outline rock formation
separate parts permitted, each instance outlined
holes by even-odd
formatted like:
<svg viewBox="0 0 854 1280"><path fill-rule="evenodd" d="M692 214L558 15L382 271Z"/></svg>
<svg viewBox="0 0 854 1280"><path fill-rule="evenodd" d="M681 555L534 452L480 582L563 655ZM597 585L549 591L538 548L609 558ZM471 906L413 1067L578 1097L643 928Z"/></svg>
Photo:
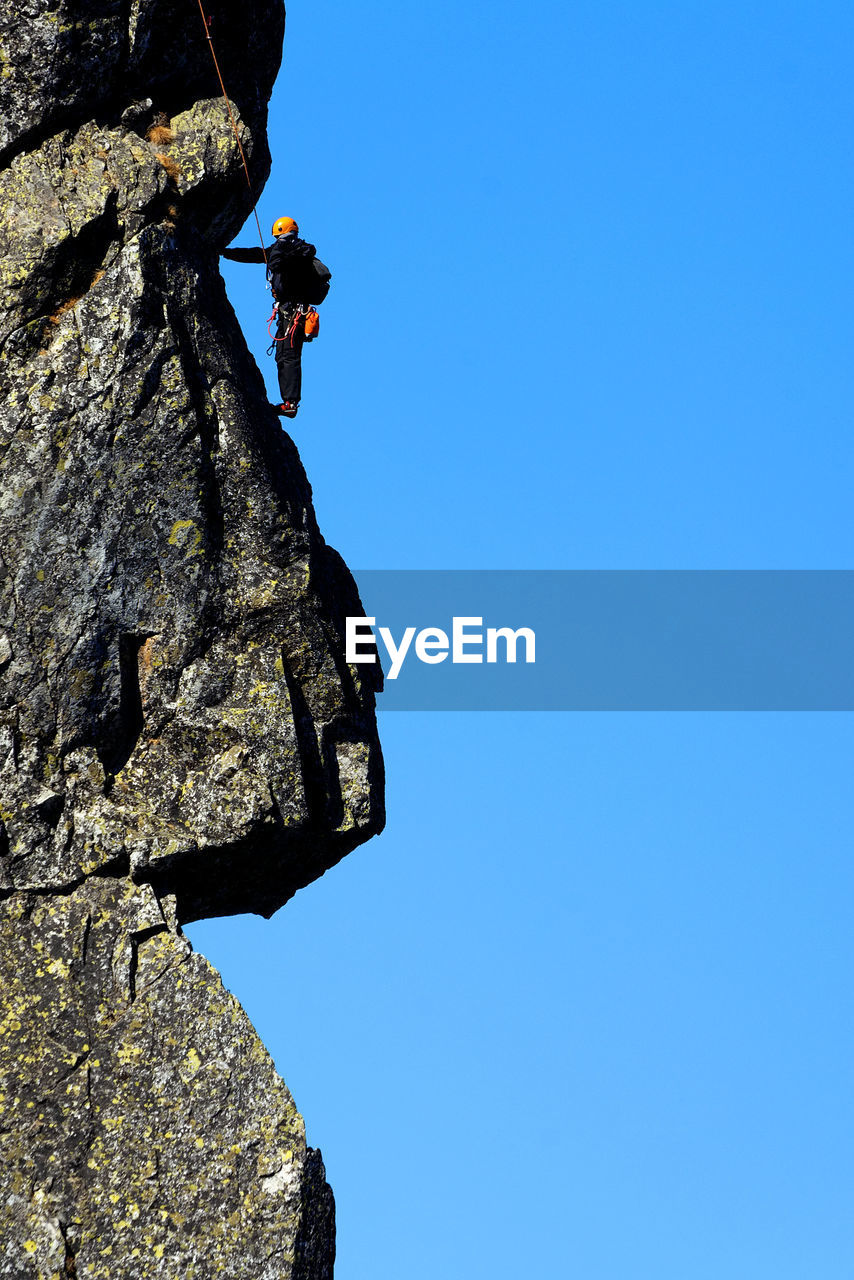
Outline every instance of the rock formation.
<svg viewBox="0 0 854 1280"><path fill-rule="evenodd" d="M241 1277L312 1280L332 1275L334 1209L318 1154L307 1149L301 1117L239 1006L182 936L182 922L246 910L268 915L383 825L382 764L374 722L373 667L347 667L343 618L362 609L348 569L320 537L297 450L278 425L224 292L217 256L250 211L248 190L197 6L189 0L27 0L0 21L0 469L0 1277ZM211 0L212 31L257 193L267 176L266 106L279 63L284 22L281 0Z"/></svg>

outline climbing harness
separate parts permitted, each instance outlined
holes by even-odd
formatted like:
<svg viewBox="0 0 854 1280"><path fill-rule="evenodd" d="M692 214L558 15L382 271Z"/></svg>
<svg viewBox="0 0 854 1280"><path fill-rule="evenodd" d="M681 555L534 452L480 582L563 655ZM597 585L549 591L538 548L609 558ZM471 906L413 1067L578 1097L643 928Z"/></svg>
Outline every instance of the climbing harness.
<svg viewBox="0 0 854 1280"><path fill-rule="evenodd" d="M267 264L266 248L258 216L252 184L244 151L230 102L220 69L209 27L209 20L204 11L202 0L198 0L198 5L211 55L225 102L228 114L240 154L243 167L252 202L252 208L257 227L265 264Z"/></svg>
<svg viewBox="0 0 854 1280"><path fill-rule="evenodd" d="M312 342L319 332L320 317L314 306L303 304L294 304L289 307L283 307L279 303L275 303L267 324L268 336L272 339L267 351L268 356L273 354L278 344L287 343L293 349L295 337L302 319L304 340ZM273 333L273 325L279 314L282 318L283 337Z"/></svg>

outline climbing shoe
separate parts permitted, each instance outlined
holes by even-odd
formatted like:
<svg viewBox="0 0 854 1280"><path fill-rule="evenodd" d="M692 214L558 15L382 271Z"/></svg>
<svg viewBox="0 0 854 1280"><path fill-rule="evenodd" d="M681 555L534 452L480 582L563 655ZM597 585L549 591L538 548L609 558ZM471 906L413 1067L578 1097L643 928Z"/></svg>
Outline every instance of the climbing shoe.
<svg viewBox="0 0 854 1280"><path fill-rule="evenodd" d="M298 410L298 402L288 400L276 406L276 411L280 416L284 416L290 418L295 418Z"/></svg>

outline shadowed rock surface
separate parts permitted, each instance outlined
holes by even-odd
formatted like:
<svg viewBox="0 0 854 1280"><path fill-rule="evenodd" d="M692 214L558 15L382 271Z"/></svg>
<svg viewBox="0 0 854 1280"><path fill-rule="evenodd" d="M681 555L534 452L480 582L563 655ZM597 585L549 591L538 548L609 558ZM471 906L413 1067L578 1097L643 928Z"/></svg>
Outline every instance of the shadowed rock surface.
<svg viewBox="0 0 854 1280"><path fill-rule="evenodd" d="M217 256L249 212L246 182L194 3L29 3L0 19L0 201L0 870L0 1276L246 1276L311 1280L332 1275L334 1210L318 1156L306 1148L301 1119L243 1013L180 933L182 921L246 910L267 915L383 825L382 766L374 719L373 667L349 668L344 657L344 617L361 610L352 577L318 531L297 449L279 427L225 295ZM285 10L274 0L207 6L257 192L267 175L266 106L280 57Z"/></svg>

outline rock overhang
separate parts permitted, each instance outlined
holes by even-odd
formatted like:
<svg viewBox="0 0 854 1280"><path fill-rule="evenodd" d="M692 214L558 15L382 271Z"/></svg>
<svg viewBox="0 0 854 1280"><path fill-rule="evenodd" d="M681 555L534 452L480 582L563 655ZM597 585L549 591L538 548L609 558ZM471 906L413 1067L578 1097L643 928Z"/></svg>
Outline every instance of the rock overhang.
<svg viewBox="0 0 854 1280"><path fill-rule="evenodd" d="M374 712L375 671L346 663L344 619L361 611L354 579L317 529L309 486L293 442L280 428L225 294L216 256L250 211L247 184L195 4L185 0L23 0L12 19L0 24L0 646L0 1276L19 1280L61 1275L214 1280L329 1280L334 1256L334 1206L320 1157L307 1146L302 1118L242 1011L180 931L182 921L246 911L267 915L383 826L383 768ZM284 8L273 0L206 4L256 192L267 176L266 103L280 58Z"/></svg>
<svg viewBox="0 0 854 1280"><path fill-rule="evenodd" d="M114 5L109 2L33 12L31 36L45 66L33 100L24 101L15 75L2 82L17 133L0 174L0 197L7 212L0 234L4 303L0 310L0 529L3 533L0 641L9 654L0 669L0 893L49 890L121 866L180 898L182 918L226 913L232 890L239 910L269 911L383 826L382 761L375 725L373 672L345 663L343 617L361 610L353 578L319 533L298 453L278 424L223 289L217 253L247 212L247 187L225 103L209 95L212 70L203 23L192 4ZM220 5L210 14L250 167L266 172L266 101L279 63L284 9L268 0ZM217 866L216 887L192 892L192 873ZM89 48L101 72L99 87L85 73ZM240 869L253 866L256 892L240 882ZM39 102L37 138L27 122ZM84 118L99 103L101 118Z"/></svg>

